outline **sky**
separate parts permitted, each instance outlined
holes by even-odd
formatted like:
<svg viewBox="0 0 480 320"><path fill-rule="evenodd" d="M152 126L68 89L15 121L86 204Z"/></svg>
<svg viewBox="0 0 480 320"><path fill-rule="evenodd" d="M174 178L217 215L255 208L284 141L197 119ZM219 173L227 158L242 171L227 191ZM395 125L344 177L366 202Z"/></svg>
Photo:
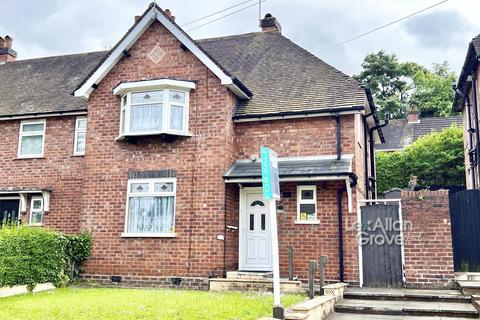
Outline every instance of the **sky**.
<svg viewBox="0 0 480 320"><path fill-rule="evenodd" d="M395 53L400 61L413 61L430 68L433 63L448 61L453 71L459 74L464 60L468 44L473 37L480 33L480 0L450 0L427 11L358 39L328 50L331 46L362 33L366 32L439 2L439 0L267 0L262 3L262 15L269 13L276 17L282 26L282 34L333 66L350 75L360 72L363 59L368 53L377 52L382 49L389 53ZM117 42L133 23L135 15L140 15L148 6L150 0L0 0L0 36L10 35L14 38L13 47L18 53L18 59L24 59L109 49ZM259 7L252 7L188 32L195 39L261 31L258 25ZM157 4L164 9L169 8L180 25L245 1L236 0L157 0ZM243 5L186 27L186 30L259 1L253 0Z"/></svg>

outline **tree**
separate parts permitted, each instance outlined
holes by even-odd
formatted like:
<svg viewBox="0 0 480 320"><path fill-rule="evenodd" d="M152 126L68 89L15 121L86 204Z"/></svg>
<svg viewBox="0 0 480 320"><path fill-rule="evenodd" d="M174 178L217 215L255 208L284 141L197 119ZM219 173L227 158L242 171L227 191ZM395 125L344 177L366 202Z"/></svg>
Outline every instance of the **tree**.
<svg viewBox="0 0 480 320"><path fill-rule="evenodd" d="M432 71L426 70L417 70L413 75L414 90L410 100L412 104L416 106L421 116L425 117L436 116L447 116L452 114L451 103L453 99L453 91L451 88L452 81L456 79L456 74L449 70L448 62L446 61L440 64L434 64Z"/></svg>
<svg viewBox="0 0 480 320"><path fill-rule="evenodd" d="M414 62L399 62L397 57L393 54L388 54L382 50L377 53L371 53L366 56L362 65L363 71L359 74L354 76L358 81L369 86L379 108L379 113L382 118L388 111L392 118L404 118L412 105L415 105L420 112L422 116L446 116L451 114L451 103L453 96L453 92L451 89L451 83L456 77L454 73L450 71L447 61L440 64L434 64L432 70L430 70Z"/></svg>
<svg viewBox="0 0 480 320"><path fill-rule="evenodd" d="M408 186L409 181L412 176L417 176L418 186L427 187L434 185L440 186L465 185L465 175L463 145L463 130L455 125L440 132L434 132L422 137L418 139L404 150L395 152L377 152L376 156L377 174L377 186L379 193L396 187L403 188Z"/></svg>

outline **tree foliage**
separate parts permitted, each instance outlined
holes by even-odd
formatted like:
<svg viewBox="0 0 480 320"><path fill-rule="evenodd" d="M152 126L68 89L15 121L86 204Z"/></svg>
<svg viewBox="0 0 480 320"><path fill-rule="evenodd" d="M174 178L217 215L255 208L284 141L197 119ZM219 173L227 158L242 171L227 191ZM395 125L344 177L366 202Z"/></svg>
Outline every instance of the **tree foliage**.
<svg viewBox="0 0 480 320"><path fill-rule="evenodd" d="M404 150L393 152L376 152L376 160L377 184L379 193L397 187L402 188L407 187L411 177L416 175L418 186L428 187L434 185L440 186L465 185L465 179L463 145L463 130L455 125L440 132L434 132L422 137L418 139Z"/></svg>
<svg viewBox="0 0 480 320"><path fill-rule="evenodd" d="M450 71L447 61L440 64L434 64L432 70L430 70L414 62L400 62L395 54L389 54L382 50L377 53L371 53L366 56L362 65L363 69L360 74L353 76L360 82L368 85L372 91L382 117L388 112L392 117L397 119L404 118L412 105L416 106L420 112L422 116L446 116L451 114L451 103L453 96L453 92L451 89L451 82L457 77Z"/></svg>

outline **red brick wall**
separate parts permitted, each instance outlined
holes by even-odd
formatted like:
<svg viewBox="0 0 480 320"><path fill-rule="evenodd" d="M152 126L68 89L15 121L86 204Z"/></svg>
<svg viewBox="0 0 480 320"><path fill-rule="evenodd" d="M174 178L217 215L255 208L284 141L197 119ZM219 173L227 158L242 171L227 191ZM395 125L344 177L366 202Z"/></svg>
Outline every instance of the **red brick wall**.
<svg viewBox="0 0 480 320"><path fill-rule="evenodd" d="M337 191L344 188L346 184L339 182L328 182L324 183L317 183L317 215L320 223L311 225L305 224L294 224L297 217L297 183L281 183L281 192L291 192L291 198L281 199L280 203L284 206L284 213L278 213L279 250L281 275L288 276L288 246L292 246L294 253L294 273L304 280L308 279L308 262L312 260L318 261L321 255L328 255L328 262L326 266L326 280L331 281L339 281L339 246L338 223ZM353 283L358 281L358 270L355 274L357 245L350 240L355 240L355 234L344 230L344 252L346 271L345 280ZM343 207L343 218L346 226L347 215L347 197L345 192L342 199Z"/></svg>
<svg viewBox="0 0 480 320"><path fill-rule="evenodd" d="M336 133L335 118L326 116L328 117L317 117L298 119L290 119L271 121L241 122L235 124L235 132L236 150L237 158L242 159L247 159L253 154L259 155L260 146L264 145L270 147L278 152L279 157L317 156L322 155L336 155ZM341 117L342 128L341 133L343 154L354 154L354 119L353 115L346 115Z"/></svg>
<svg viewBox="0 0 480 320"><path fill-rule="evenodd" d="M75 116L65 116L61 117L47 118L44 144L44 157L35 159L17 159L20 120L0 121L0 129L2 136L0 143L0 187L4 188L9 187L17 188L21 187L48 188L52 189L49 214L44 217L44 225L63 231L71 233L79 230L79 218L80 214L83 170L83 157L72 156L73 151ZM28 222L29 216L29 208L27 208L27 214L22 217L22 221ZM30 204L30 196L27 203Z"/></svg>
<svg viewBox="0 0 480 320"><path fill-rule="evenodd" d="M105 275L115 274L133 276L207 276L209 271L223 270L223 242L216 237L224 233L225 184L222 178L232 159L231 116L234 106L232 96L220 82L192 53L183 51L180 47L180 42L156 21L129 51L132 57L122 59L99 85L89 99L89 129L87 135L87 145L84 195L83 226L91 230L95 239L93 254L86 266L87 273ZM120 99L112 94L112 88L122 81L158 78L172 78L196 81L197 88L190 93L190 105L189 126L194 137L179 138L170 144L157 137L142 137L135 143L116 141L119 130ZM127 170L158 170L163 169L177 169L177 189L175 226L176 238L120 238L124 230L127 181ZM154 64L146 56L157 43L166 53L160 63Z"/></svg>
<svg viewBox="0 0 480 320"><path fill-rule="evenodd" d="M449 209L448 190L441 190L439 191L402 191L402 212L404 224L405 256L405 268L407 286L412 287L450 287L454 278L454 272L451 236L451 227Z"/></svg>

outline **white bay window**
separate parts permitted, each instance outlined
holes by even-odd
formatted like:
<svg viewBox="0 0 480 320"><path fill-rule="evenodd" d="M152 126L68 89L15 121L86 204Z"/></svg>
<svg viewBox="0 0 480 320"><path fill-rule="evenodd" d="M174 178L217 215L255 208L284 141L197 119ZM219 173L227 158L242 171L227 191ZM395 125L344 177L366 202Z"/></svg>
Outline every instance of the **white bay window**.
<svg viewBox="0 0 480 320"><path fill-rule="evenodd" d="M158 178L156 179L132 179L128 181L125 232L121 235L124 237L175 237L175 210L176 182L176 178Z"/></svg>
<svg viewBox="0 0 480 320"><path fill-rule="evenodd" d="M162 79L158 80L134 82L122 83L114 89L114 94L121 96L120 131L120 137L162 134L179 135L188 136L189 95L189 91L195 88L195 83L186 81L182 81Z"/></svg>

